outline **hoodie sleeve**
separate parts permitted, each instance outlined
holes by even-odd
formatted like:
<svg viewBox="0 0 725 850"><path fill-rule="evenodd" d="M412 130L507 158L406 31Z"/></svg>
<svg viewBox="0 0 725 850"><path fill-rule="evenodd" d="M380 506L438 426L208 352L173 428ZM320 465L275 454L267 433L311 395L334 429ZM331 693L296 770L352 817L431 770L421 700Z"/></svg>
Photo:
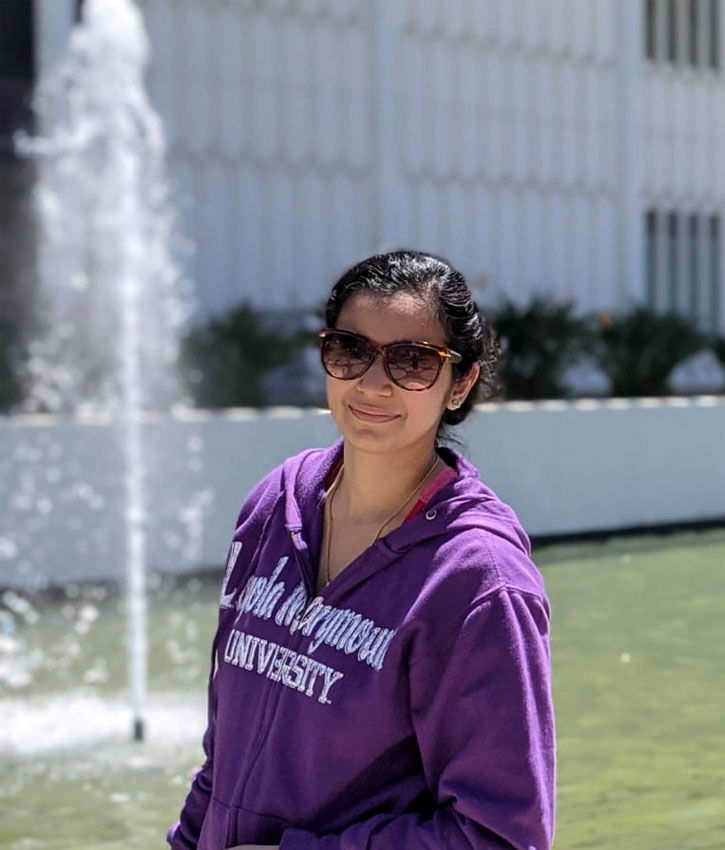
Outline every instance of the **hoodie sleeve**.
<svg viewBox="0 0 725 850"><path fill-rule="evenodd" d="M192 781L191 788L182 808L178 822L172 826L167 835L167 842L173 850L196 850L203 823L212 793L214 746L214 735L216 715L216 691L215 684L216 656L220 626L225 612L222 607L212 647L208 695L208 716L207 727L203 737L204 764L196 773ZM262 480L252 491L241 508L235 527L234 541L242 539L248 552L256 552L263 529L280 491L282 467L278 467ZM245 570L254 559L254 555L248 559L240 559L230 575L226 575L222 588L222 594L232 591L242 583Z"/></svg>
<svg viewBox="0 0 725 850"><path fill-rule="evenodd" d="M555 801L555 756L554 723L550 678L549 613L546 599L518 590L499 589L470 607L448 634L439 634L436 644L427 644L425 657L417 657L409 671L412 716L427 784L436 806L432 814L377 814L334 835L317 836L308 831L293 829L285 831L279 850L465 850L550 850L553 838Z"/></svg>

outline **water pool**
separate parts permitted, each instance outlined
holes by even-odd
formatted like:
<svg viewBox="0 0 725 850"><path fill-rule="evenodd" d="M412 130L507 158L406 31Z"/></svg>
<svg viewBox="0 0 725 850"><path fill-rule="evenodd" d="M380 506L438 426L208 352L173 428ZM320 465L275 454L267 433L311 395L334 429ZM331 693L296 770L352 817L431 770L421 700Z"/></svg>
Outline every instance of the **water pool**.
<svg viewBox="0 0 725 850"><path fill-rule="evenodd" d="M617 538L604 543L547 547L535 554L545 576L554 612L553 642L559 745L559 808L556 848L620 848L628 850L688 850L725 847L725 642L722 638L725 604L725 530L660 537ZM219 582L192 579L179 585L160 584L151 598L149 741L142 745L129 742L130 719L123 697L125 655L119 602L98 588L70 588L63 600L41 601L4 593L0 613L0 845L8 850L113 850L162 847L166 828L176 817L192 771L201 757L200 738L205 719L204 690Z"/></svg>

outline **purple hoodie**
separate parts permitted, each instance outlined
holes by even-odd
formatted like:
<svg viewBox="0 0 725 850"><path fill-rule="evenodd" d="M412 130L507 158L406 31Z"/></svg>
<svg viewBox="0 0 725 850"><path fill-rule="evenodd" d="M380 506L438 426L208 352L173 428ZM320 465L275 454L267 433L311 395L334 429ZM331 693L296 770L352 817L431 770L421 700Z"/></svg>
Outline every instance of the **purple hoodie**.
<svg viewBox="0 0 725 850"><path fill-rule="evenodd" d="M330 448L304 451L272 472L251 493L240 513L224 580L209 697L209 724L204 737L205 763L195 777L179 820L167 837L173 850L220 850L240 843L280 844L282 850L549 850L553 835L555 787L555 737L550 681L549 608L540 574L530 559L530 544L513 511L482 483L477 470L456 451L439 450L459 475L436 493L427 509L377 541L316 596L314 590L322 535L325 482L342 455L342 440Z"/></svg>

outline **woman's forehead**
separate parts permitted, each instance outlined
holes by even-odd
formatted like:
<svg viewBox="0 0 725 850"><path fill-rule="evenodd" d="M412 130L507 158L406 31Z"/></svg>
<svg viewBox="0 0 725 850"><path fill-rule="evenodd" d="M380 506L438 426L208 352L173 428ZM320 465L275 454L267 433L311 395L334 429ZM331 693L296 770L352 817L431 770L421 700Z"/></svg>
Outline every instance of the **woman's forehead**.
<svg viewBox="0 0 725 850"><path fill-rule="evenodd" d="M399 293L389 296L363 292L355 294L348 299L341 310L336 324L337 328L353 331L366 336L378 343L383 344L400 340L423 340L442 345L446 344L444 331L430 303L417 295L409 293Z"/></svg>

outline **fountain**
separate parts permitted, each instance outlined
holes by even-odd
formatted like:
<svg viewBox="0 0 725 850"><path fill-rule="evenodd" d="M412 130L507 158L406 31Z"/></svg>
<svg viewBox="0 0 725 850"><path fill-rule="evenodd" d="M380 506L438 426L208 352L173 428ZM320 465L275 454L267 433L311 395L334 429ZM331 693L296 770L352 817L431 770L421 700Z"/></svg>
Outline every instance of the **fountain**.
<svg viewBox="0 0 725 850"><path fill-rule="evenodd" d="M38 160L37 198L42 239L39 261L38 331L29 351L27 411L90 413L117 425L123 456L125 551L125 593L128 623L128 664L132 699L134 740L143 740L147 673L145 559L146 492L142 436L143 411L170 407L181 398L174 372L179 331L190 313L190 299L175 259L178 251L164 170L165 147L161 123L144 92L144 77L150 51L140 12L131 0L86 0L82 19L72 33L66 57L40 86L36 98L40 135L18 138L18 151Z"/></svg>

